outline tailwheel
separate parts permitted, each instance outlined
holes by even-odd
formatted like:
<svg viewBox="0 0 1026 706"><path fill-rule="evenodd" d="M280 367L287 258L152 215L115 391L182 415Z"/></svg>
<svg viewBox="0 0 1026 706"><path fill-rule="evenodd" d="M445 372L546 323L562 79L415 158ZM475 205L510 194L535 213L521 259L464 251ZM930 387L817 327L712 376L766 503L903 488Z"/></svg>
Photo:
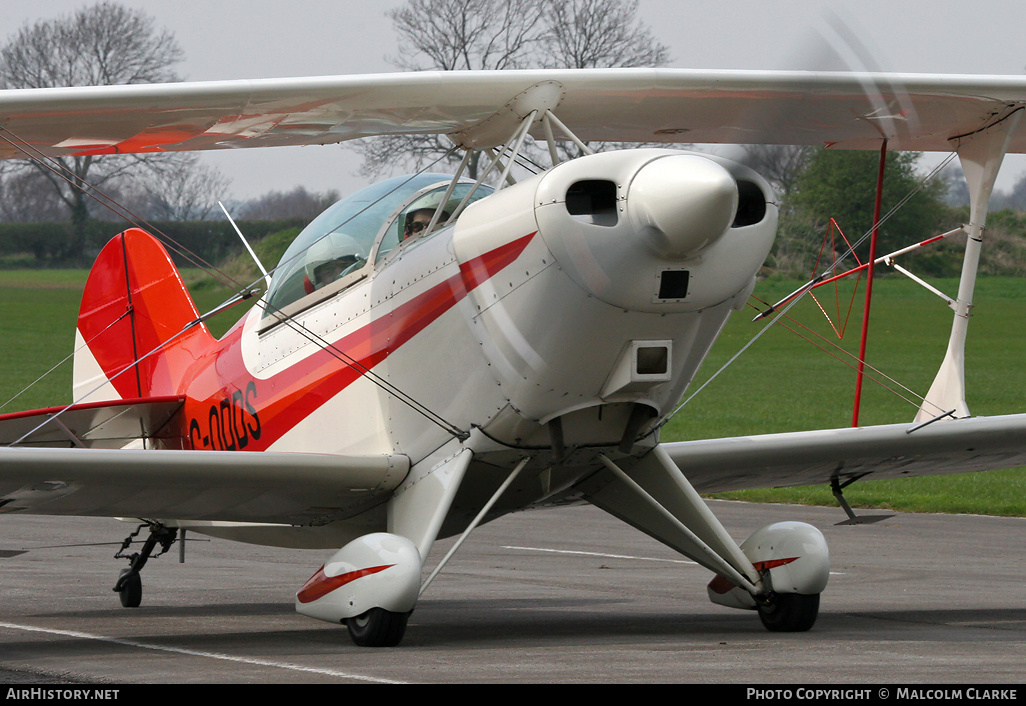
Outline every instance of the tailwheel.
<svg viewBox="0 0 1026 706"><path fill-rule="evenodd" d="M820 594L806 594L787 593L783 594L774 594L766 600L759 603L758 608L759 617L767 630L774 632L801 632L810 630L817 619L820 599Z"/></svg>
<svg viewBox="0 0 1026 706"><path fill-rule="evenodd" d="M140 526L125 539L115 558L129 558L130 566L120 572L119 577L113 589L118 594L123 607L135 608L141 605L142 593L141 571L149 558L159 556L168 550L177 537L178 528L167 528L158 523L147 523ZM145 541L141 552L134 553L129 556L125 552L131 545L134 538L147 526L151 535ZM159 544L160 550L156 555L152 553Z"/></svg>
<svg viewBox="0 0 1026 706"><path fill-rule="evenodd" d="M381 608L374 608L354 618L349 618L345 621L351 637L355 644L362 646L377 647L389 647L397 645L403 637L410 612L403 613L388 611Z"/></svg>
<svg viewBox="0 0 1026 706"><path fill-rule="evenodd" d="M119 595L120 600L123 607L135 608L141 606L142 592L142 584L140 574L128 568L121 570L117 584L114 589Z"/></svg>

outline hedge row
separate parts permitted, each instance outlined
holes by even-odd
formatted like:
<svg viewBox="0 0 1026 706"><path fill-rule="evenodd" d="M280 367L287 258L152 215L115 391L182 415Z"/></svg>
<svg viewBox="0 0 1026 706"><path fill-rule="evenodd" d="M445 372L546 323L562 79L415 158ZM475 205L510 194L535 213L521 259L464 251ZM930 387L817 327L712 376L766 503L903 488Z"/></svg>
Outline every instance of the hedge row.
<svg viewBox="0 0 1026 706"><path fill-rule="evenodd" d="M130 226L101 221L92 221L87 224L86 236L88 245L84 254L75 253L75 241L70 223L0 223L0 266L41 267L56 268L88 265L107 241ZM228 221L192 221L188 222L154 222L147 228L163 242L178 266L189 266L196 259L209 262L219 262L243 247L237 235ZM274 221L242 221L237 224L251 244L274 232L305 225L305 222L294 220Z"/></svg>

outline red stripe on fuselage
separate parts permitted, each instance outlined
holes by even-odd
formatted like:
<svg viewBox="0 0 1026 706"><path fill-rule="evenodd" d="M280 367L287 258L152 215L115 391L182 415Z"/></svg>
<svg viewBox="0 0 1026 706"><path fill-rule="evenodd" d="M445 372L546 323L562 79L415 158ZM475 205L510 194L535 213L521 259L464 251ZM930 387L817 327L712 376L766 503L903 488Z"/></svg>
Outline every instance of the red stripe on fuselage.
<svg viewBox="0 0 1026 706"><path fill-rule="evenodd" d="M241 351L241 325L229 333L215 352L213 361L202 363L204 367L188 386L185 414L185 434L191 437L193 448L263 450L358 378L364 369L371 369L450 309L470 292L516 260L533 237L534 232L460 265L459 272L337 341L267 379L256 379L245 367Z"/></svg>

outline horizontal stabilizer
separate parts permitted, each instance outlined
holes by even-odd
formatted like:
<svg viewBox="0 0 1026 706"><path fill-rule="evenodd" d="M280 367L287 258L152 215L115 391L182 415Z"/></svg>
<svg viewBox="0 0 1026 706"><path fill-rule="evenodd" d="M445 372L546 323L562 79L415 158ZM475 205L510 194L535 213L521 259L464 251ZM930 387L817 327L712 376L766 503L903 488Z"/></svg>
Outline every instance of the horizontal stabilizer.
<svg viewBox="0 0 1026 706"><path fill-rule="evenodd" d="M169 423L185 402L183 397L156 397L74 405L67 407L57 407L0 415L0 446L66 447L119 449L133 441L141 439L160 439L161 445L173 448L182 448L182 441Z"/></svg>

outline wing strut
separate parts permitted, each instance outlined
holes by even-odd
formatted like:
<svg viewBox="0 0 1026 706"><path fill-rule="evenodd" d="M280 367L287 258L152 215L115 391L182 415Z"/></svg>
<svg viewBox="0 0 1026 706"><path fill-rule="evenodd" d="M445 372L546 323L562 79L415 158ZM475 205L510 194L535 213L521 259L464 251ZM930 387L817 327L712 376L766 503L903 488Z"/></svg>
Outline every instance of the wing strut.
<svg viewBox="0 0 1026 706"><path fill-rule="evenodd" d="M551 110L546 110L544 115L545 119L546 137L549 144L550 153L553 155L553 165L557 164L558 160L554 146L554 138L552 134L550 123L554 123L556 127L572 140L579 149L586 155L594 154L594 151L559 120Z"/></svg>
<svg viewBox="0 0 1026 706"><path fill-rule="evenodd" d="M950 337L944 358L933 383L915 419L916 423L926 421L935 416L937 409L945 410L954 408L958 417L970 416L966 401L964 368L965 344L983 237L990 197L1001 165L1022 114L1022 108L1018 107L979 131L951 139L962 165L970 191L970 222L967 228L968 235Z"/></svg>
<svg viewBox="0 0 1026 706"><path fill-rule="evenodd" d="M531 127L538 115L538 110L532 110L519 124L505 145L498 149L490 151L491 160L486 168L480 175L474 185L446 221L446 225L454 223L467 205L474 194L496 167L502 167L502 173L498 180L496 190L500 190L509 179L511 169L519 153ZM450 189L454 187L456 183L461 176L469 155L469 150L450 185ZM509 156L507 165L502 165L501 156L509 151Z"/></svg>
<svg viewBox="0 0 1026 706"><path fill-rule="evenodd" d="M497 489L438 564L421 586L419 595L423 595L426 589L459 548L472 531L479 525L494 504L512 483L532 458L528 456L521 459L507 478Z"/></svg>
<svg viewBox="0 0 1026 706"><path fill-rule="evenodd" d="M661 488L671 487L674 491L667 497L664 490L655 493L664 496L663 503L604 454L598 454L599 461L625 486L633 491L635 498L641 501L641 515L650 514L648 510L654 509L660 518L678 533L678 542L668 544L695 561L755 596L764 592L759 574L748 558L737 546L672 460L658 446L647 456L649 476L653 470L657 485ZM615 491L613 497L602 500L597 495L588 498L590 502L633 524L621 514L629 510L621 503L629 498L615 498ZM679 512L674 512L664 504L666 498L671 498ZM643 473L640 463L635 469L635 474ZM615 505L607 506L611 500Z"/></svg>

